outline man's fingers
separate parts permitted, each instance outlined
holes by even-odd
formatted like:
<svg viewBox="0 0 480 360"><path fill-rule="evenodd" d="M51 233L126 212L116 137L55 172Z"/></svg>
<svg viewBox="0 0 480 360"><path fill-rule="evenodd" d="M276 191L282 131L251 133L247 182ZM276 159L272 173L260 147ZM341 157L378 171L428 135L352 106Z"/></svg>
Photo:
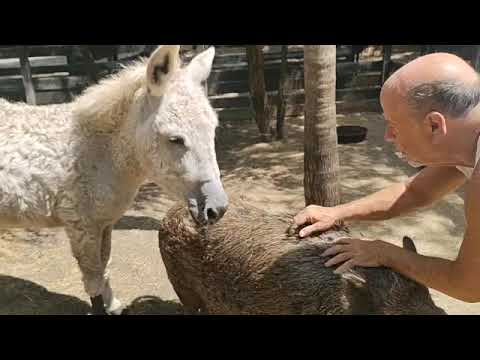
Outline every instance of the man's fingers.
<svg viewBox="0 0 480 360"><path fill-rule="evenodd" d="M343 264L334 271L335 274L342 274L346 272L355 266L355 261L354 259L350 259Z"/></svg>
<svg viewBox="0 0 480 360"><path fill-rule="evenodd" d="M308 236L314 231L315 225L311 225L306 227L299 232L299 236L302 237L306 237Z"/></svg>
<svg viewBox="0 0 480 360"><path fill-rule="evenodd" d="M334 243L337 244L351 244L351 241L356 241L360 239L349 237L341 237L336 239L335 239Z"/></svg>
<svg viewBox="0 0 480 360"><path fill-rule="evenodd" d="M301 236L299 237L306 237L317 231L321 231L325 230L329 228L329 226L319 222L318 222L314 224L306 227L300 231L299 235Z"/></svg>
<svg viewBox="0 0 480 360"><path fill-rule="evenodd" d="M322 257L333 256L345 251L345 249L344 245L337 244L339 245L334 245L329 248L322 253L321 255Z"/></svg>
<svg viewBox="0 0 480 360"><path fill-rule="evenodd" d="M330 267L344 262L351 259L353 255L353 254L346 252L342 253L341 253L328 261L325 264L326 267Z"/></svg>
<svg viewBox="0 0 480 360"><path fill-rule="evenodd" d="M295 225L300 226L306 223L307 219L303 212L301 213L300 213L294 217L294 221Z"/></svg>
<svg viewBox="0 0 480 360"><path fill-rule="evenodd" d="M336 239L335 243L341 242L342 243L350 243L353 241L373 241L373 240L369 238L349 237L341 237Z"/></svg>

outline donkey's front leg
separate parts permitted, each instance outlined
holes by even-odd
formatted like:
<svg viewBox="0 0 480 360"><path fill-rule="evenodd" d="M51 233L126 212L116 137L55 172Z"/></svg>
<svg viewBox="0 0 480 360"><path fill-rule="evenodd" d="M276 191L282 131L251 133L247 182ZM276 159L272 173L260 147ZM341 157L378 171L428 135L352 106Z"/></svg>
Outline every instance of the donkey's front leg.
<svg viewBox="0 0 480 360"><path fill-rule="evenodd" d="M120 315L122 311L121 302L114 298L109 280L108 267L110 259L112 226L102 227L104 228L93 227L81 228L77 226L69 226L66 231L70 238L72 252L78 263L81 271L85 290L90 297L92 302L92 311L94 315L103 315L107 314Z"/></svg>

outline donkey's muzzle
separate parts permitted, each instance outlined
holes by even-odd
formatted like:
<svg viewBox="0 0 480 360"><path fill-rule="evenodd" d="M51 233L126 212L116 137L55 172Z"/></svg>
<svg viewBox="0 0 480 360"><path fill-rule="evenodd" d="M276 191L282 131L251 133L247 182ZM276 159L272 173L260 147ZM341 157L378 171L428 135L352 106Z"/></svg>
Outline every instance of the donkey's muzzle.
<svg viewBox="0 0 480 360"><path fill-rule="evenodd" d="M221 183L209 182L205 182L200 188L199 192L190 195L188 200L190 212L197 222L203 225L212 225L222 219L228 208L228 198Z"/></svg>
<svg viewBox="0 0 480 360"><path fill-rule="evenodd" d="M227 210L227 207L217 206L219 207L213 208L208 208L206 211L206 216L205 216L208 221L209 224L214 224L222 218L225 214Z"/></svg>

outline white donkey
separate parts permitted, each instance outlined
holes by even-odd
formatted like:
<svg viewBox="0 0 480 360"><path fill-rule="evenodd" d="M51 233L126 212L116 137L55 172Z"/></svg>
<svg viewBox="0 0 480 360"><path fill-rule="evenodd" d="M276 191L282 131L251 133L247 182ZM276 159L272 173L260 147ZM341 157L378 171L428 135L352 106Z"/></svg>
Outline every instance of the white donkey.
<svg viewBox="0 0 480 360"><path fill-rule="evenodd" d="M140 186L147 180L156 182L169 194L187 200L193 217L201 223L214 223L223 216L228 206L228 200L221 181L215 150L215 131L218 124L217 117L206 96L202 84L209 76L215 54L213 47L195 57L187 66L182 66L179 55L179 46L165 45L159 47L149 59L132 65L99 84L88 89L71 104L40 106L29 106L0 100L0 228L17 228L64 227L71 243L71 248L81 270L85 289L91 299L94 314L117 314L121 312L121 304L113 295L107 269L110 257L112 227L130 207Z"/></svg>

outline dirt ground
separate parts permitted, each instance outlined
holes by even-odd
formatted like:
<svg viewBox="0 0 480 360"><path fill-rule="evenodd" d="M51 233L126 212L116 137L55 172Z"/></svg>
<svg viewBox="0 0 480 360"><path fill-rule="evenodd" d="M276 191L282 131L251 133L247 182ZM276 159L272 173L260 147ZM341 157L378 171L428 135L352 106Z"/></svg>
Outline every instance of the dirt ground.
<svg viewBox="0 0 480 360"><path fill-rule="evenodd" d="M0 314L85 314L89 309L88 298L83 290L77 265L70 254L69 245L62 230L0 231ZM217 152L227 192L242 193L253 204L272 212L303 208L303 119L289 119L289 139L287 143L256 144L257 131L253 121L240 119L235 121L223 121L219 130ZM166 275L157 247L157 225L172 202L163 195L157 186L147 185L142 188L133 207L116 226L113 235L111 273L112 285L119 299L128 306L132 314L178 314L180 306ZM338 117L339 124L359 124L369 128L368 140L360 144L340 146L342 201L349 201L370 193L394 182L403 180L416 171L395 156L392 147L383 141L384 119L378 114L353 114ZM463 193L459 191L443 200L431 209L415 215L380 223L350 224L353 230L372 238L379 238L399 244L405 234L415 239L419 253L452 259L456 256L464 230ZM480 314L480 304L467 304L432 291L435 302L450 314Z"/></svg>

